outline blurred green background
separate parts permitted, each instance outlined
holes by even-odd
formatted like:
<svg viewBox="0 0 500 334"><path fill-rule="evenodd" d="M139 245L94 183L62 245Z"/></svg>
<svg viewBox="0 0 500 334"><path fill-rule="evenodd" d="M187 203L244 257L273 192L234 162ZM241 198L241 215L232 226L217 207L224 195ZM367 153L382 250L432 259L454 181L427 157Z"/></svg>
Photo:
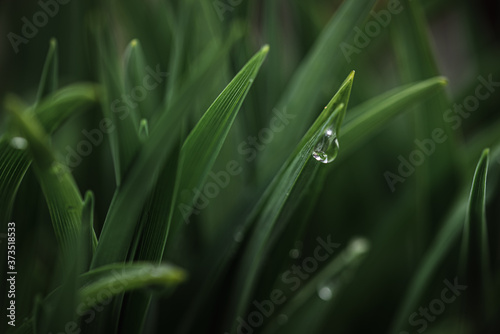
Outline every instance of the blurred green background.
<svg viewBox="0 0 500 334"><path fill-rule="evenodd" d="M24 16L29 19L42 8L37 1L1 1L0 7L0 101L9 93L15 93L28 103L33 103L51 37L58 39L59 87L80 81L100 82L101 59L112 54L123 65L123 55L130 41L137 38L144 51L146 65L169 73L146 101L154 112L179 89L190 72L195 72L209 55L217 54L208 79L199 90L190 95L192 110L179 126L184 138L235 74L265 43L271 48L211 171L224 171L229 160L237 160L245 168L173 239L167 241L165 259L197 274L207 249L219 242L221 233L245 219L247 214L310 125L352 70L356 71L345 123L357 117L349 113L353 108L400 85L441 75L448 79L446 90L414 104L359 145L344 153L342 139L338 158L304 195L315 200L313 207L308 201L294 211L290 220L306 221L302 231L285 231L269 256L253 296L257 301L269 298L270 287L289 266L313 254L319 236L347 248L352 238L363 237L370 241L370 251L335 294L335 302L321 309L310 300L276 332L329 333L389 333L411 284L445 222L458 211L456 204L470 189L476 165L484 148L491 148L486 209L493 282L488 292L494 300L488 309L498 312L500 293L499 248L500 194L498 190L500 129L500 86L455 128L442 117L449 109L474 95L480 76L500 83L500 2L491 0L471 1L432 0L418 2L418 11L406 11L408 3L401 0L403 11L391 15L387 27L381 27L364 47L346 57L340 44L328 45L329 58L317 60L317 81L296 81L312 50L317 48L332 17L336 16L343 2L322 0L196 1L151 0L147 1L71 1L58 5L58 12L25 44L19 44L17 54L7 34L21 34ZM30 168L22 182L10 219L17 223L18 272L18 320L30 315L35 295L45 296L53 288L57 253L49 213L35 175ZM108 136L71 171L81 192L91 189L95 196L95 230L99 235L116 187ZM154 298L144 332L175 332L197 293L196 286L187 285L166 298ZM238 146L270 124L274 108L287 110L303 122L284 141L277 137L248 163ZM85 138L81 131L97 128L103 116L100 106L95 106L70 118L52 137L52 144L62 159ZM461 319L458 302L428 324L427 333L470 333L497 333L500 326L494 316L485 316L483 323ZM229 291L233 275L231 270L214 286L209 305L191 332L223 333ZM452 281L458 274L460 239L456 238L419 296L418 305L424 306L439 296L445 279ZM387 172L398 174L401 162L418 149L414 140L426 141L437 127L444 130L448 137L402 182L387 183ZM378 22L370 12L387 11L389 1L366 1L367 14L352 25L364 31L369 23ZM342 42L355 46L356 30L339 27ZM2 134L8 130L8 119L3 111L0 116ZM98 38L109 39L109 50L100 50ZM398 330L416 333L417 328L406 322ZM427 24L418 30L420 8ZM324 318L306 313L325 309ZM240 253L236 253L230 268L236 267ZM470 309L477 299L464 300ZM259 334L264 326L253 329Z"/></svg>

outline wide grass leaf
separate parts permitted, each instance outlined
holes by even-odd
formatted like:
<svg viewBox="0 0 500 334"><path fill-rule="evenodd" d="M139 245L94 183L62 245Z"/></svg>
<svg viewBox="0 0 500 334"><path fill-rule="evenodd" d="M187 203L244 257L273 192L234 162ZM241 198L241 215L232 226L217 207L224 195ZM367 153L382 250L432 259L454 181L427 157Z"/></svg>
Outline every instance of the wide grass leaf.
<svg viewBox="0 0 500 334"><path fill-rule="evenodd" d="M197 189L201 188L218 155L239 110L268 52L269 48L265 45L244 67L209 108L186 139L180 151L179 164L176 180L174 199L172 203L170 224L175 230L182 221L188 222L197 198Z"/></svg>

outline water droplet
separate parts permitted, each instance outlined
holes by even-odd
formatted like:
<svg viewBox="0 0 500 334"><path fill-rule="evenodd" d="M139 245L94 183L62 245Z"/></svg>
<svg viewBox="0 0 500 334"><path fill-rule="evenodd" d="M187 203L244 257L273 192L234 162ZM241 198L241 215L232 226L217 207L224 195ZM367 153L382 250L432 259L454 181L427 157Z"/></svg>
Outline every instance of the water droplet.
<svg viewBox="0 0 500 334"><path fill-rule="evenodd" d="M288 321L288 316L285 314L280 314L277 319L277 323L280 325L283 325L287 323Z"/></svg>
<svg viewBox="0 0 500 334"><path fill-rule="evenodd" d="M335 290L335 281L330 281L329 283L318 286L317 290L318 296L321 300L327 301L331 300L334 294Z"/></svg>
<svg viewBox="0 0 500 334"><path fill-rule="evenodd" d="M323 287L322 287L318 290L318 294L319 298L325 301L327 301L331 299L333 295L333 294L330 288L326 286Z"/></svg>
<svg viewBox="0 0 500 334"><path fill-rule="evenodd" d="M251 83L253 83L254 79L250 78L249 81Z"/></svg>
<svg viewBox="0 0 500 334"><path fill-rule="evenodd" d="M13 137L10 141L10 145L14 148L16 149L23 150L27 148L28 144L27 140L25 138L21 137Z"/></svg>
<svg viewBox="0 0 500 334"><path fill-rule="evenodd" d="M360 237L351 241L349 248L350 252L354 255L362 254L368 251L369 249L369 242L366 238L362 238Z"/></svg>
<svg viewBox="0 0 500 334"><path fill-rule="evenodd" d="M335 131L332 129L327 129L324 134L319 140L313 152L312 151L312 156L318 161L326 164L334 161L338 154L339 150L339 145Z"/></svg>
<svg viewBox="0 0 500 334"><path fill-rule="evenodd" d="M289 256L294 259L296 259L300 257L300 250L298 249L291 249L289 252Z"/></svg>

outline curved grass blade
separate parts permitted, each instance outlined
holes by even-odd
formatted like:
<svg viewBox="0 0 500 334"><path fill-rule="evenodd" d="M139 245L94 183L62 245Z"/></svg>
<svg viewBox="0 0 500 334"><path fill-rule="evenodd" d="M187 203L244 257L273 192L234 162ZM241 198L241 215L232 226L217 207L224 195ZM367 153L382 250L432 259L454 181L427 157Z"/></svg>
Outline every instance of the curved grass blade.
<svg viewBox="0 0 500 334"><path fill-rule="evenodd" d="M78 109L82 109L94 104L97 98L97 93L95 85L89 84L74 84L61 89L51 95L38 104L36 108L32 111L47 133L51 133L57 129L62 123L75 113ZM12 138L4 134L0 140L0 169L1 173L0 182L0 217L2 221L7 222L16 196L17 190L31 162L31 158L27 155L25 150L16 149L17 145L13 145ZM22 140L15 139L14 143L23 144Z"/></svg>
<svg viewBox="0 0 500 334"><path fill-rule="evenodd" d="M96 104L101 94L98 86L90 83L76 83L64 87L58 90L39 103L33 111L38 120L48 134L53 132L62 125L63 122L78 111Z"/></svg>
<svg viewBox="0 0 500 334"><path fill-rule="evenodd" d="M113 264L108 266L104 266L96 270L90 271L80 276L79 281L78 300L85 301L80 304L79 313L82 313L96 305L104 302L108 299L128 291L147 288L173 289L185 280L187 276L186 272L181 268L167 264L155 265L148 263L135 263L131 264ZM27 320L12 333L19 334L33 334L34 319L31 318ZM47 296L41 303L46 307L55 307L57 303L58 289L56 289Z"/></svg>
<svg viewBox="0 0 500 334"><path fill-rule="evenodd" d="M170 288L174 287L185 280L187 276L184 270L173 266L164 264L160 265L156 265L144 263L136 263L123 266L121 272L113 271L108 274L102 274L99 279L82 287L80 291L81 300L89 300L97 302L100 298L102 292L106 291L109 295L114 296L132 290L149 287L153 287ZM91 307L96 304L89 303L86 307ZM119 289L115 286L119 284Z"/></svg>
<svg viewBox="0 0 500 334"><path fill-rule="evenodd" d="M172 112L162 114L140 152L127 178L116 194L105 222L92 264L92 269L109 263L124 261L133 237L137 217L153 186L156 178L164 163L166 157L175 143L175 139L179 129L178 125L183 114L176 108L171 108ZM263 57L268 50L265 46L255 57L251 59L228 85L210 108L218 108L225 113L230 114L241 105L243 98L250 87L250 80L256 75L255 71L263 61ZM200 127L207 130L211 121L221 121L207 118ZM193 153L201 154L209 162L212 157L206 156L207 152L198 152L198 148L193 148ZM205 147L216 149L221 143L212 142ZM198 170L202 168L199 172L206 173L201 166L195 167L189 166ZM223 132L215 134L218 138L223 137ZM186 157L186 161L192 161L193 157ZM212 114L215 109L211 110L208 115ZM195 176L200 179L201 174ZM240 81L245 77L245 82ZM182 100L185 96L179 96ZM182 176L184 180L188 176Z"/></svg>
<svg viewBox="0 0 500 334"><path fill-rule="evenodd" d="M488 231L486 221L486 184L488 171L489 155L489 149L485 149L482 154L476 168L470 192L466 217L463 231L460 258L460 274L469 288L467 296L469 301L468 306L467 315L472 316L479 325L483 322L486 314L486 301L490 301L489 291L492 291L492 281L490 263L490 255L488 241Z"/></svg>
<svg viewBox="0 0 500 334"><path fill-rule="evenodd" d="M463 236L461 248L461 259L463 268L478 273L484 279L488 276L489 270L489 256L485 207L486 195L486 182L488 170L489 154L489 149L485 149L482 153L481 157L477 165L472 184L469 200L468 209L463 232ZM478 267L473 269L471 266Z"/></svg>
<svg viewBox="0 0 500 334"><path fill-rule="evenodd" d="M27 148L32 156L36 173L47 202L55 234L59 244L62 250L70 249L75 243L79 234L79 227L81 223L82 200L77 186L66 166L57 160L48 143L48 137L39 122L34 118L22 113L25 108L17 98L11 96L6 99L6 108L11 113L14 123L23 135L27 144Z"/></svg>

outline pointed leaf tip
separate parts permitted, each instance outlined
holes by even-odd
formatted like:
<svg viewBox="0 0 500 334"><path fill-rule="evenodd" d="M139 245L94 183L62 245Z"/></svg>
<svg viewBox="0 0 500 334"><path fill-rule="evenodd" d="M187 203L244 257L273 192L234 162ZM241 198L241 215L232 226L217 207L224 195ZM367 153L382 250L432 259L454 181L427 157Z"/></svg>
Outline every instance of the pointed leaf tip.
<svg viewBox="0 0 500 334"><path fill-rule="evenodd" d="M439 83L443 85L444 86L448 85L449 81L448 78L444 77L445 76L441 76L437 78L439 78Z"/></svg>

